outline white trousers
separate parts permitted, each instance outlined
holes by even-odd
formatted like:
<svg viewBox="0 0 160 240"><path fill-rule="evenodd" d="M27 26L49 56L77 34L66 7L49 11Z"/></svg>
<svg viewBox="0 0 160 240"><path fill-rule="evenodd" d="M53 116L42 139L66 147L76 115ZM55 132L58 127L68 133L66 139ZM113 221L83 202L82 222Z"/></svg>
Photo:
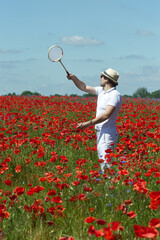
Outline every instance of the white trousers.
<svg viewBox="0 0 160 240"><path fill-rule="evenodd" d="M104 157L107 155L106 150L109 149L114 150L114 149L116 146L118 138L118 132L116 130L112 131L110 131L104 132L102 129L101 131L97 131L97 147L98 157L99 159L103 159L105 161L102 163L100 163L100 168L101 166L102 173L104 173L105 168L110 168L111 166L111 162L107 163L106 164L107 159Z"/></svg>

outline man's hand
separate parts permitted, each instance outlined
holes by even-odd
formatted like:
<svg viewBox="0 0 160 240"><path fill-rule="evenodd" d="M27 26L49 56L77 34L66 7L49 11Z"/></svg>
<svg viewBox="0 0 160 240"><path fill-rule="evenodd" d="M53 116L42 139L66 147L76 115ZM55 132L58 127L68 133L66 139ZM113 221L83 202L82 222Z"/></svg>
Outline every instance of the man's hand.
<svg viewBox="0 0 160 240"><path fill-rule="evenodd" d="M96 94L95 89L94 87L88 86L82 81L80 80L74 75L70 73L65 76L69 79L67 80L72 80L76 86L76 87L82 91L92 94Z"/></svg>
<svg viewBox="0 0 160 240"><path fill-rule="evenodd" d="M78 124L76 128L79 129L83 130L92 125L92 121L86 121L88 122L78 123Z"/></svg>
<svg viewBox="0 0 160 240"><path fill-rule="evenodd" d="M69 76L68 74L66 75L68 79L69 80L73 80L74 76L73 74L69 73Z"/></svg>

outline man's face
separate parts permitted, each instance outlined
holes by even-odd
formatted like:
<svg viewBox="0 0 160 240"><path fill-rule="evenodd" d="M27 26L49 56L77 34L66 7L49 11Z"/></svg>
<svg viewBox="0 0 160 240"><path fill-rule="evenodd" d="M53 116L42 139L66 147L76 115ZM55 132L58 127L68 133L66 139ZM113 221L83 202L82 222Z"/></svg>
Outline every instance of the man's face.
<svg viewBox="0 0 160 240"><path fill-rule="evenodd" d="M107 81L107 77L106 77L103 75L99 76L101 77L101 85L100 83L101 87L104 87L105 86Z"/></svg>

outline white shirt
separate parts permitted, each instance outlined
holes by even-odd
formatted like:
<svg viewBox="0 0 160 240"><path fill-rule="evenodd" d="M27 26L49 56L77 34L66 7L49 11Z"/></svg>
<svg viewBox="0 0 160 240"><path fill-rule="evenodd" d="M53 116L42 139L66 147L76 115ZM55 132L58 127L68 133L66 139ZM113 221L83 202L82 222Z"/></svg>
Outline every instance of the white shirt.
<svg viewBox="0 0 160 240"><path fill-rule="evenodd" d="M121 108L122 102L122 98L120 94L116 89L115 87L112 88L107 91L104 90L103 87L95 87L96 94L98 95L97 104L96 117L104 113L108 105L114 106L115 108L114 112L112 114L109 119L106 120L101 123L95 125L95 127L97 130L101 130L103 128L104 131L116 131L116 120L119 112Z"/></svg>

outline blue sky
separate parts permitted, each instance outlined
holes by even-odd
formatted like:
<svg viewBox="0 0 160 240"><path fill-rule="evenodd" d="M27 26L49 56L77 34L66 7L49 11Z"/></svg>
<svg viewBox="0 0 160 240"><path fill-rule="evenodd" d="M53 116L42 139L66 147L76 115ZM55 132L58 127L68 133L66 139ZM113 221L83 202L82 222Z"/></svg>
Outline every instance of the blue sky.
<svg viewBox="0 0 160 240"><path fill-rule="evenodd" d="M90 86L98 86L100 83L100 73L110 67L118 71L120 76L117 89L122 95L126 94L131 95L140 87L146 87L150 93L160 89L160 16L159 12L160 6L160 0L57 0L0 0L0 80L1 86L0 91L0 95L11 93L19 94L26 90L35 91L47 96L57 94L84 94L76 88L73 83L66 78L66 74L60 63L53 63L48 60L48 48L53 45L58 45L62 47L64 52L62 61L68 71L74 74Z"/></svg>

